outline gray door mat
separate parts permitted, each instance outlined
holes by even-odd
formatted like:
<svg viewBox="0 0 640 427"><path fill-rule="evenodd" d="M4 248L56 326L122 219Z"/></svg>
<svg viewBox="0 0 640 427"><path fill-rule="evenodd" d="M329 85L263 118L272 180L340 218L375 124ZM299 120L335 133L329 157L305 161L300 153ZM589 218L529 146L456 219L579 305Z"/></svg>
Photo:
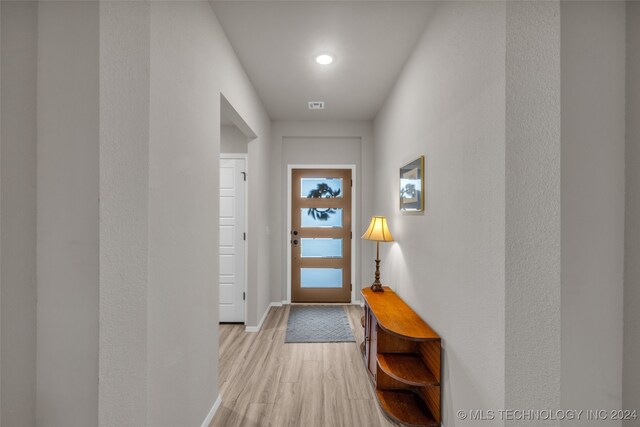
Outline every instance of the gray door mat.
<svg viewBox="0 0 640 427"><path fill-rule="evenodd" d="M355 342L353 334L343 306L293 305L290 308L285 339L285 343L306 343Z"/></svg>

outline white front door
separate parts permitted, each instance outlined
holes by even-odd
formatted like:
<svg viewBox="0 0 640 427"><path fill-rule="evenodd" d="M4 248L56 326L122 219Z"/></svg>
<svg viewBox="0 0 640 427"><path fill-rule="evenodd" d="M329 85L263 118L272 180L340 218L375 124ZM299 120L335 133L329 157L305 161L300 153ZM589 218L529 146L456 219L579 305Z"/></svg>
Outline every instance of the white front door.
<svg viewBox="0 0 640 427"><path fill-rule="evenodd" d="M219 260L219 288L220 322L245 322L245 316L245 241L246 237L245 230L245 160L240 158L221 158L220 163L220 201Z"/></svg>

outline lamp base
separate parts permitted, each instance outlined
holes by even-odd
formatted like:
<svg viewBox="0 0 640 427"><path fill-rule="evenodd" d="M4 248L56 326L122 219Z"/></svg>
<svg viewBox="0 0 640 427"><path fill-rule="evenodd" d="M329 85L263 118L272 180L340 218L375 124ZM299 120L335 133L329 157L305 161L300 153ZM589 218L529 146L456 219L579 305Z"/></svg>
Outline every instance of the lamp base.
<svg viewBox="0 0 640 427"><path fill-rule="evenodd" d="M379 250L379 245L378 247L379 242L376 242L377 246L377 257L375 261L376 266L375 277L374 275L375 280L371 286L371 290L374 292L384 292L384 290L380 281L380 270L379 265L380 267Z"/></svg>
<svg viewBox="0 0 640 427"><path fill-rule="evenodd" d="M373 292L384 292L384 290L382 284L378 283L373 283L370 288Z"/></svg>

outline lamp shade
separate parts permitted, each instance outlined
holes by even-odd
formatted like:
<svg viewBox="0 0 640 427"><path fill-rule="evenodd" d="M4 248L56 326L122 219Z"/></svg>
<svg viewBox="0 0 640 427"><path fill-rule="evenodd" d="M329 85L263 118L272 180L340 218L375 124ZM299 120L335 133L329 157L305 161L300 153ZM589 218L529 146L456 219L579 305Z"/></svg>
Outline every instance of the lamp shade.
<svg viewBox="0 0 640 427"><path fill-rule="evenodd" d="M390 232L387 223L386 217L382 216L373 216L370 223L368 228L362 236L362 239L368 240L389 242L394 241L393 237Z"/></svg>

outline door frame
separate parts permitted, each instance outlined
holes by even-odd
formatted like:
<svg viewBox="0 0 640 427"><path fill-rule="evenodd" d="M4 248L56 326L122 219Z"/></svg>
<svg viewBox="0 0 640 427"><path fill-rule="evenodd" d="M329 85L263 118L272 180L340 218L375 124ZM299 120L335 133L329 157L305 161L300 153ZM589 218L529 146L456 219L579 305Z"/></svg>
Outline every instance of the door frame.
<svg viewBox="0 0 640 427"><path fill-rule="evenodd" d="M248 293L247 289L248 279L248 250L250 237L248 231L248 211L249 213L248 204L249 200L248 193L248 188L249 176L248 172L249 168L248 157L248 153L220 153L219 159L243 159L245 163L245 169L246 175L244 197L244 228L246 235L244 250L245 259L244 266L244 281L243 285L245 294L245 298L243 302L243 324L246 325L247 313L247 299ZM220 283L218 283L218 292L220 287ZM219 248L219 241L218 246Z"/></svg>
<svg viewBox="0 0 640 427"><path fill-rule="evenodd" d="M350 169L353 183L351 194L351 230L353 237L351 240L351 284L355 283L356 251L355 239L357 235L355 229L357 214L357 185L356 164L287 164L287 222L285 228L286 232L285 239L285 245L287 248L286 265L287 281L287 298L286 303L291 305L291 246L290 242L291 234L291 220L292 198L291 192L292 180L292 169ZM355 302L355 294L356 288L360 289L357 285L351 287L350 296L350 303Z"/></svg>

